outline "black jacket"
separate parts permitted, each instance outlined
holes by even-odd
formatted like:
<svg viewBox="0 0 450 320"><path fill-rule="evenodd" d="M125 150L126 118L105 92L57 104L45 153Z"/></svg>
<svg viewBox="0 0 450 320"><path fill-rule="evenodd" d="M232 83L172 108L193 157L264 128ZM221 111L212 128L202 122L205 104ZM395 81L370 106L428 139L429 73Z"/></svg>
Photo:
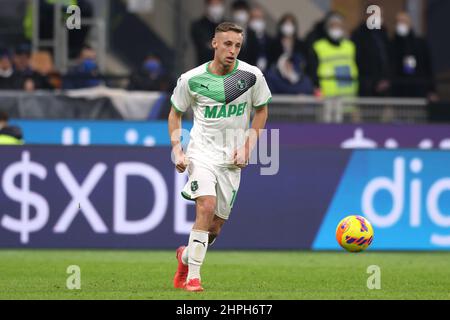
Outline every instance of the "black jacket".
<svg viewBox="0 0 450 320"><path fill-rule="evenodd" d="M207 62L213 59L214 52L211 46L211 42L214 36L215 30L217 24L211 21L204 15L200 20L194 21L191 25L191 36L196 50L197 62L199 65L203 63Z"/></svg>
<svg viewBox="0 0 450 320"><path fill-rule="evenodd" d="M277 62L280 56L282 55L284 51L282 43L282 36L278 35L273 41L269 51L269 63L271 66L276 65ZM302 55L300 56L305 57L307 56L307 51L304 42L296 38L294 45L293 52L294 56L296 54Z"/></svg>
<svg viewBox="0 0 450 320"><path fill-rule="evenodd" d="M425 40L417 36L412 32L406 37L395 36L391 45L391 55L393 75L393 95L399 97L425 97L430 93L434 92L435 88L432 66L429 49ZM408 67L406 61L407 59L415 61L415 68Z"/></svg>
<svg viewBox="0 0 450 320"><path fill-rule="evenodd" d="M0 90L23 90L24 88L24 84L27 78L26 78L14 71L9 77L6 77L0 76Z"/></svg>
<svg viewBox="0 0 450 320"><path fill-rule="evenodd" d="M377 84L382 80L390 80L391 76L391 70L389 52L389 38L385 29L376 30L369 30L364 22L361 26L354 31L351 38L356 47L356 60L359 72L360 86L360 96L381 96L389 94L389 90L382 92L378 92L376 89Z"/></svg>
<svg viewBox="0 0 450 320"><path fill-rule="evenodd" d="M144 70L141 70L132 74L130 77L129 85L128 86L128 90L145 91L155 91L170 92L173 88L172 82L169 77L165 74L160 75L156 77L152 77L149 73Z"/></svg>
<svg viewBox="0 0 450 320"><path fill-rule="evenodd" d="M305 45L308 49L312 47L315 42L327 36L325 29L326 18L323 19L315 24L310 32L306 35L305 40Z"/></svg>
<svg viewBox="0 0 450 320"><path fill-rule="evenodd" d="M273 41L266 32L260 39L253 30L247 29L245 42L243 47L239 55L239 59L244 61L252 65L256 65L259 58L262 57L266 58L269 65L269 53L270 47Z"/></svg>
<svg viewBox="0 0 450 320"><path fill-rule="evenodd" d="M16 89L23 89L26 81L29 79L33 81L34 82L34 86L36 90L48 90L53 89L47 77L31 69L23 71L21 71L15 70L15 76L17 77L18 83L17 85L20 86Z"/></svg>

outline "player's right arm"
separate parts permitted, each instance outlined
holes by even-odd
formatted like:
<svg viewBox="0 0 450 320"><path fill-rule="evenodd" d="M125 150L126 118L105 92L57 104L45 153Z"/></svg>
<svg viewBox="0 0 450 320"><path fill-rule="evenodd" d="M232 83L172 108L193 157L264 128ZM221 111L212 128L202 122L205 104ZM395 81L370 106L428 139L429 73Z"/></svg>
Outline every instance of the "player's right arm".
<svg viewBox="0 0 450 320"><path fill-rule="evenodd" d="M171 110L169 114L168 123L169 133L172 147L172 151L174 155L175 159L175 164L177 171L181 173L186 170L187 164L186 158L181 145L180 135L181 131L182 113L179 112L172 106Z"/></svg>
<svg viewBox="0 0 450 320"><path fill-rule="evenodd" d="M168 123L169 133L176 167L177 171L181 173L185 171L187 166L187 159L182 148L181 142L182 114L190 107L192 102L187 80L183 75L178 80L176 87L171 98L171 102L172 106L169 114Z"/></svg>

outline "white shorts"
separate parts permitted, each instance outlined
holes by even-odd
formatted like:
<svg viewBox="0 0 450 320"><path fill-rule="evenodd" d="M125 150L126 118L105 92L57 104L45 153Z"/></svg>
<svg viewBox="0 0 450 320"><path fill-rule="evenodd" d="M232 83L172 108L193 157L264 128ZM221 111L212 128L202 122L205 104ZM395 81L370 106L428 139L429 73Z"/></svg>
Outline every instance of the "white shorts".
<svg viewBox="0 0 450 320"><path fill-rule="evenodd" d="M228 220L237 194L240 182L241 169L236 167L237 168L222 167L191 159L187 169L188 169L189 179L182 192L182 196L188 200L194 200L201 196L216 196L216 206L215 215L225 220Z"/></svg>

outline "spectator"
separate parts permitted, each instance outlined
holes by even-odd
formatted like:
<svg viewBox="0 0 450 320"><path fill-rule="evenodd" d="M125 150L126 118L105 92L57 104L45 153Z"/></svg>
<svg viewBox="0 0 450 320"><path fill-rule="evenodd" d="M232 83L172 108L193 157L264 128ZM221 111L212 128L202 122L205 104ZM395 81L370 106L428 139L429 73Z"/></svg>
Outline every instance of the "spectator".
<svg viewBox="0 0 450 320"><path fill-rule="evenodd" d="M390 95L390 88L391 84L390 80L391 74L389 51L389 37L384 25L379 29L368 29L365 19L358 28L352 33L352 40L355 44L356 48L356 59L359 72L359 96L386 96Z"/></svg>
<svg viewBox="0 0 450 320"><path fill-rule="evenodd" d="M435 90L430 54L426 41L416 35L412 27L410 16L404 12L400 12L396 18L397 23L396 28L396 33L393 40L391 50L393 69L393 76L396 80L393 84L393 95L399 97L427 97L433 101L438 100Z"/></svg>
<svg viewBox="0 0 450 320"><path fill-rule="evenodd" d="M211 40L214 36L216 26L222 22L225 10L223 0L205 0L206 8L205 14L198 20L192 23L191 28L191 35L195 47L198 65L204 63L212 59L213 55L213 50L211 44Z"/></svg>
<svg viewBox="0 0 450 320"><path fill-rule="evenodd" d="M290 56L287 54L283 54L278 60L277 65L271 67L267 74L267 81L272 93L279 94L313 94L314 88L311 80L301 68L302 64L299 60L303 57L299 55Z"/></svg>
<svg viewBox="0 0 450 320"><path fill-rule="evenodd" d="M0 145L20 145L24 143L23 140L23 136L22 131L19 127L15 126L9 126L8 122L9 120L8 114L4 112L0 111Z"/></svg>
<svg viewBox="0 0 450 320"><path fill-rule="evenodd" d="M263 8L259 6L256 6L251 9L250 13L250 17L249 26L247 33L247 39L246 43L248 54L247 62L252 65L256 65L260 70L264 72L268 69L269 59L269 51L272 40L266 31L266 25L265 14Z"/></svg>
<svg viewBox="0 0 450 320"><path fill-rule="evenodd" d="M0 48L0 89L7 90L12 90L18 88L18 80L14 72L13 66L11 60L9 52L6 48Z"/></svg>
<svg viewBox="0 0 450 320"><path fill-rule="evenodd" d="M150 91L169 91L171 86L169 78L166 73L160 59L156 56L150 53L145 60L140 71L135 74L131 76L129 85L128 90Z"/></svg>
<svg viewBox="0 0 450 320"><path fill-rule="evenodd" d="M310 67L309 72L313 80L316 89L320 89L320 94L326 97L343 96L355 96L358 92L358 69L356 63L356 48L354 44L351 40L346 39L344 18L339 13L332 13L328 18L325 25L326 31L326 36L314 43L310 55Z"/></svg>
<svg viewBox="0 0 450 320"><path fill-rule="evenodd" d="M101 84L101 82L99 79L99 73L98 66L96 60L96 52L92 48L88 46L84 46L82 50L78 59L77 65L70 69L65 78L64 83L64 89L74 89L89 88L97 86Z"/></svg>
<svg viewBox="0 0 450 320"><path fill-rule="evenodd" d="M271 46L269 54L269 65L277 65L278 60L283 54L287 54L289 56L298 55L306 58L306 49L302 41L298 39L298 34L299 30L297 20L294 15L288 13L281 18L278 23L278 28L277 35Z"/></svg>
<svg viewBox="0 0 450 320"><path fill-rule="evenodd" d="M69 59L76 59L80 54L84 44L87 42L88 36L91 30L91 26L88 24L84 24L81 29L74 29L68 31L69 51ZM88 20L94 17L94 9L92 3L94 2L87 0L65 0L67 3L71 2L79 7L82 14L82 18L85 20ZM65 13L66 12L67 8L64 8Z"/></svg>
<svg viewBox="0 0 450 320"><path fill-rule="evenodd" d="M15 73L18 78L22 88L28 91L31 91L39 89L50 89L52 88L48 81L46 77L35 71L31 66L31 47L27 44L23 44L16 47L13 57L14 67Z"/></svg>
<svg viewBox="0 0 450 320"><path fill-rule="evenodd" d="M231 13L233 22L237 24L243 28L246 29L250 16L250 7L246 0L237 0L232 3L231 9Z"/></svg>
<svg viewBox="0 0 450 320"><path fill-rule="evenodd" d="M239 59L248 63L253 59L254 54L250 50L253 48L249 48L248 29L248 24L250 16L250 7L246 0L237 0L232 3L231 10L232 21L240 26L244 29L244 39L239 55Z"/></svg>

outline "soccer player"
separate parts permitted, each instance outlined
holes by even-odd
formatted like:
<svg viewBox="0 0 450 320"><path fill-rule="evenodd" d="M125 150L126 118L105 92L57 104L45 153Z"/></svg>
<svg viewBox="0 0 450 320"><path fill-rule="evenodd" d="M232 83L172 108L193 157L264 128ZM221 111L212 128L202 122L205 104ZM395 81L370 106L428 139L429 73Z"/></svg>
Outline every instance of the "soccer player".
<svg viewBox="0 0 450 320"><path fill-rule="evenodd" d="M233 23L225 22L217 26L212 42L214 53L214 59L181 75L171 98L172 106L168 121L173 153L177 171L181 173L188 169L189 179L182 192L183 197L196 202L196 218L186 247L179 247L176 252L178 268L174 278L174 287L194 292L203 290L201 283L200 269L204 261L208 246L212 245L228 218L235 201L240 182L241 169L247 166L251 152L256 144L260 133L266 124L271 93L261 71L257 68L237 59L243 43L243 28ZM187 111L190 106L193 110L194 122L186 155L183 151L180 140L182 114ZM251 130L248 129L252 110L255 110Z"/></svg>

